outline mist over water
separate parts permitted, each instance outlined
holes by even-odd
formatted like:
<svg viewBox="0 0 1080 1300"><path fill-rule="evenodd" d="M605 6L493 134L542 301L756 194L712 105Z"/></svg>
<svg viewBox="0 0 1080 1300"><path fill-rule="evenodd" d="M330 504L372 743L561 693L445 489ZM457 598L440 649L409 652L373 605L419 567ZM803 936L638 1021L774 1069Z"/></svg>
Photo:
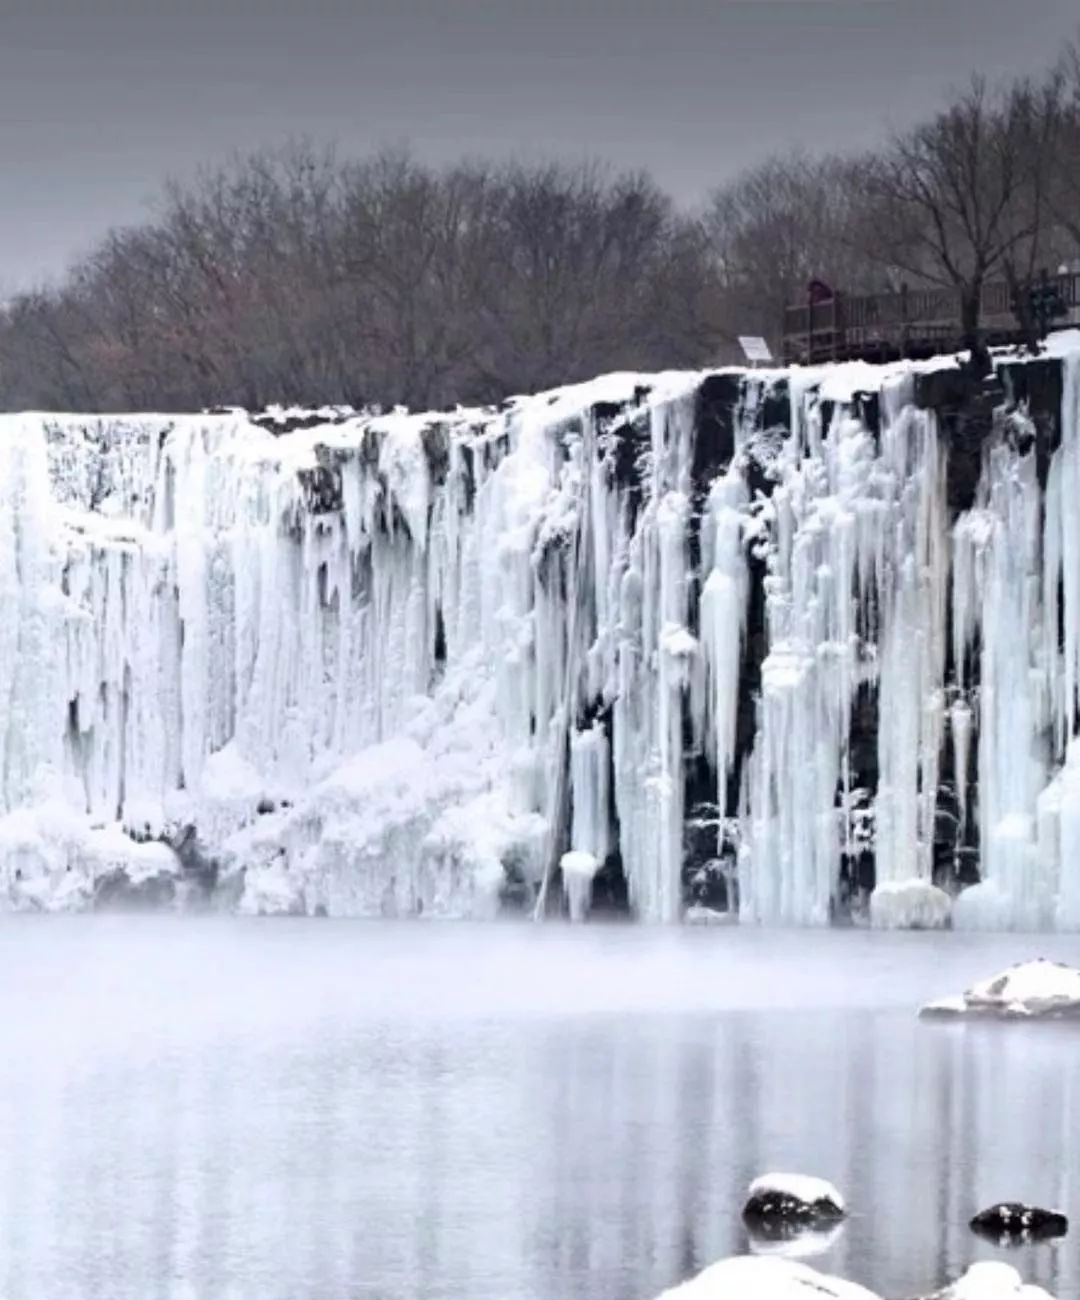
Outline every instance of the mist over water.
<svg viewBox="0 0 1080 1300"><path fill-rule="evenodd" d="M1031 954L1080 959L1077 938L550 927L24 916L0 921L0 1291L5 1297L396 1298L439 1300L650 1300L662 1287L747 1244L739 1213L748 1180L776 1166L833 1179L854 1213L821 1265L894 1298L935 1288L975 1258L995 1254L967 1231L970 1215L995 1199L1029 1199L1080 1215L1080 1060L1075 1027L919 1024L917 1004ZM1008 1257L1062 1300L1080 1300L1080 1261L1065 1241Z"/></svg>

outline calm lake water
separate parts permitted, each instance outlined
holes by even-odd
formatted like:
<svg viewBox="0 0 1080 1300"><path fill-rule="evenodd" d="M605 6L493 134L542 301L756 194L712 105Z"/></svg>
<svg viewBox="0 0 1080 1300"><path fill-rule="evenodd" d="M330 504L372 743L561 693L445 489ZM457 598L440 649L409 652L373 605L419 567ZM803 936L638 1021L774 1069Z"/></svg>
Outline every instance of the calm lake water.
<svg viewBox="0 0 1080 1300"><path fill-rule="evenodd" d="M1024 1198L1062 1207L1080 1221L1080 1028L1047 1026L939 1026L915 1020L918 1002L1037 953L1080 962L1080 939L690 930L686 929L95 918L4 918L0 927L0 1293L8 1300L203 1298L207 1300L397 1300L645 1300L719 1256L747 1249L739 1211L748 1180L774 1166L831 1177L847 1195L854 1215L819 1264L895 1298L934 1288L992 1250L968 1232L969 1215L992 1200ZM1080 1300L1080 1254L1073 1243L1010 1253L1022 1271L1066 1300Z"/></svg>

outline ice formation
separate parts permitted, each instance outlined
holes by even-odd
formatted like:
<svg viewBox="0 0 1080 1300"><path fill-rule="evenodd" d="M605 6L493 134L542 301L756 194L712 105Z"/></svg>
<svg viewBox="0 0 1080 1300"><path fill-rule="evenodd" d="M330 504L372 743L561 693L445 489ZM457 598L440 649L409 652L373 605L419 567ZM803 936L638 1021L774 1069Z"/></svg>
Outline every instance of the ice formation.
<svg viewBox="0 0 1080 1300"><path fill-rule="evenodd" d="M542 914L627 907L643 920L723 913L747 922L821 924L847 914L885 924L1080 929L1080 458L1080 334L1061 333L1040 358L998 354L991 379L954 360L773 371L619 375L486 409L419 415L320 411L93 418L26 414L0 417L0 901L11 907L76 907L122 897L199 899L252 912L481 916L509 906Z"/></svg>
<svg viewBox="0 0 1080 1300"><path fill-rule="evenodd" d="M949 922L952 904L948 894L928 880L911 879L902 881L883 883L874 890L870 899L870 921L875 928L944 929Z"/></svg>

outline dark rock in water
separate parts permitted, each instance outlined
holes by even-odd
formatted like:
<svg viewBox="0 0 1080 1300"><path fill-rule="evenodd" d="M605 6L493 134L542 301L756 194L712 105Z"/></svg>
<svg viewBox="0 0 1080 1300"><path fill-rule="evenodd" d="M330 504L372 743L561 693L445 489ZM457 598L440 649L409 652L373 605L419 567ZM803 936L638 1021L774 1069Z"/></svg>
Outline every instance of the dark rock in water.
<svg viewBox="0 0 1080 1300"><path fill-rule="evenodd" d="M985 1239L1006 1244L1023 1244L1027 1242L1055 1239L1064 1236L1068 1230L1068 1218L1062 1213L1020 1203L1011 1202L997 1204L982 1211L971 1220L970 1226L974 1232Z"/></svg>
<svg viewBox="0 0 1080 1300"><path fill-rule="evenodd" d="M751 1250L755 1253L766 1253L765 1247L798 1241L807 1247L806 1254L813 1253L812 1247L818 1243L824 1251L835 1241L837 1234L843 1230L843 1219L836 1216L818 1221L795 1217L769 1217L753 1219L747 1217L744 1211Z"/></svg>
<svg viewBox="0 0 1080 1300"><path fill-rule="evenodd" d="M746 1246L750 1256L764 1256L784 1260L804 1261L826 1254L835 1248L845 1230L845 1220L839 1219L824 1223L802 1223L785 1220L768 1221L746 1225Z"/></svg>
<svg viewBox="0 0 1080 1300"><path fill-rule="evenodd" d="M768 1230L777 1230L783 1223L795 1228L827 1225L845 1218L845 1207L840 1194L829 1184L819 1179L796 1175L768 1175L752 1183L743 1212L743 1218L749 1228L759 1235Z"/></svg>
<svg viewBox="0 0 1080 1300"><path fill-rule="evenodd" d="M808 1202L781 1192L766 1192L749 1199L743 1211L744 1220L755 1225L756 1232L765 1224L778 1225L786 1223L790 1226L834 1221L844 1217L844 1212L828 1200Z"/></svg>

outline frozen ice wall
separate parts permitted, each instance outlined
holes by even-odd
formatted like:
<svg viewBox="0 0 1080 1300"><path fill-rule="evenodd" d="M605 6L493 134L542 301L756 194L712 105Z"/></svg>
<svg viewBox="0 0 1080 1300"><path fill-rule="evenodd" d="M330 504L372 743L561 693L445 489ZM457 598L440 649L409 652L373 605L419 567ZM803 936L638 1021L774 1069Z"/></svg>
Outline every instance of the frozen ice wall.
<svg viewBox="0 0 1080 1300"><path fill-rule="evenodd" d="M423 415L330 412L91 418L0 416L0 901L11 907L83 907L121 901L229 906L252 912L487 916L504 907L584 917L622 906L651 921L722 912L749 922L821 924L846 913L883 925L1080 926L1080 748L1076 744L1080 659L1080 336L1063 334L1039 360L1000 356L990 378L950 360L784 372L620 375L487 409Z"/></svg>

